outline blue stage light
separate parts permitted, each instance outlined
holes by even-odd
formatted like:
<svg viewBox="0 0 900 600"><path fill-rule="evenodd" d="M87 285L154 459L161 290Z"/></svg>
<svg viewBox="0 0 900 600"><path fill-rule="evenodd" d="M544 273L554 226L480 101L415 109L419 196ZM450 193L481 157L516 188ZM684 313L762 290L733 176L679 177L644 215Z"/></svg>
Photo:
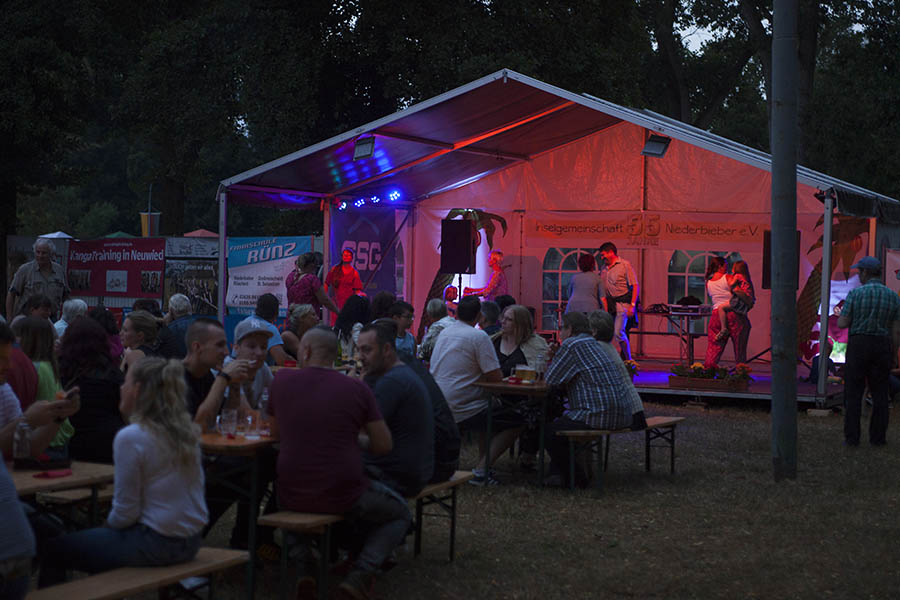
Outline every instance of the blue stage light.
<svg viewBox="0 0 900 600"><path fill-rule="evenodd" d="M380 202L380 198L376 195L377 196L372 196L369 201L375 204L376 204Z"/></svg>
<svg viewBox="0 0 900 600"><path fill-rule="evenodd" d="M365 200L361 198L354 202L354 206L358 208L363 206L365 204Z"/></svg>
<svg viewBox="0 0 900 600"><path fill-rule="evenodd" d="M346 210L347 206L347 202L346 201L342 201L339 206L338 209L338 210L342 211Z"/></svg>
<svg viewBox="0 0 900 600"><path fill-rule="evenodd" d="M388 196L390 201L393 202L399 200L401 197L401 193L397 190L392 190L389 194Z"/></svg>

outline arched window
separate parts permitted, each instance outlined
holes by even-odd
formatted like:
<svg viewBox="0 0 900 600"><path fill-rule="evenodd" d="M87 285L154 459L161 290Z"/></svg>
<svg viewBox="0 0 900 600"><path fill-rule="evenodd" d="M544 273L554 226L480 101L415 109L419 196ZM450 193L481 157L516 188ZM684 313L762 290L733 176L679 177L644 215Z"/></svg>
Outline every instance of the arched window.
<svg viewBox="0 0 900 600"><path fill-rule="evenodd" d="M579 271L577 262L579 254L585 253L593 255L598 264L602 264L597 248L549 248L545 254L542 269L542 301L540 331L557 331L561 312L568 300L569 286L572 275Z"/></svg>
<svg viewBox="0 0 900 600"><path fill-rule="evenodd" d="M705 274L710 258L716 256L724 257L730 265L742 258L738 252L725 252L676 250L671 255L668 267L668 287L667 302L672 304L687 296L693 296L705 303L709 303L709 298L706 292L706 285ZM694 332L701 333L705 331L707 326L706 319L693 320L692 327ZM675 329L671 324L669 329Z"/></svg>

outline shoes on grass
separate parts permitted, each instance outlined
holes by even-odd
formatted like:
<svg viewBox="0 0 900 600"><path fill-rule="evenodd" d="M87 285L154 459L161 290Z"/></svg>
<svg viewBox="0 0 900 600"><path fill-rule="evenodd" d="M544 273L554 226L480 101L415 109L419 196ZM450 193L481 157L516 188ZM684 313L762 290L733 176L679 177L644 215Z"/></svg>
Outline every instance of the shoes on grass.
<svg viewBox="0 0 900 600"><path fill-rule="evenodd" d="M373 574L360 570L355 570L350 572L340 584L339 589L344 598L355 600L369 600L372 596L375 578Z"/></svg>
<svg viewBox="0 0 900 600"><path fill-rule="evenodd" d="M473 477L468 483L475 486L484 487L489 487L501 485L499 480L496 479L493 471L488 473L473 471Z"/></svg>

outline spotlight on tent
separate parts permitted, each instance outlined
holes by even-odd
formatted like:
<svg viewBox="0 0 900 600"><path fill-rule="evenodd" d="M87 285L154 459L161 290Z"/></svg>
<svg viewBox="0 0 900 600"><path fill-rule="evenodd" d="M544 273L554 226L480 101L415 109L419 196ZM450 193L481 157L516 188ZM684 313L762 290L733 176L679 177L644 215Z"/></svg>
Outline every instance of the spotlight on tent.
<svg viewBox="0 0 900 600"><path fill-rule="evenodd" d="M370 202L371 202L374 204L376 204L380 202L380 198L376 195L370 198Z"/></svg>
<svg viewBox="0 0 900 600"><path fill-rule="evenodd" d="M641 154L645 156L656 157L660 158L664 156L672 139L661 135L651 134L646 142Z"/></svg>
<svg viewBox="0 0 900 600"><path fill-rule="evenodd" d="M372 157L374 153L375 137L373 136L363 138L359 138L355 141L353 159L355 161Z"/></svg>
<svg viewBox="0 0 900 600"><path fill-rule="evenodd" d="M354 206L358 208L362 207L365 203L365 200L361 198L359 199L358 199L354 202Z"/></svg>
<svg viewBox="0 0 900 600"><path fill-rule="evenodd" d="M392 190L389 194L388 199L392 202L397 201L401 196L400 192L396 190Z"/></svg>
<svg viewBox="0 0 900 600"><path fill-rule="evenodd" d="M340 211L342 211L346 210L347 206L347 202L346 201L342 201L338 207L339 212Z"/></svg>

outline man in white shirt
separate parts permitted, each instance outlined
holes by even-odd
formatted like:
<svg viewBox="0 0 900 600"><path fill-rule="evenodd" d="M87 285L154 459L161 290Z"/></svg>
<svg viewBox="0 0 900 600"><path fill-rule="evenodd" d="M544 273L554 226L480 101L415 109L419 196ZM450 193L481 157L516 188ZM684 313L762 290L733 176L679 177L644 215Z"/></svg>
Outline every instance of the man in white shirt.
<svg viewBox="0 0 900 600"><path fill-rule="evenodd" d="M491 398L474 384L479 381L498 382L503 378L494 348L487 334L474 327L480 316L480 300L475 296L467 296L459 303L457 311L457 322L443 329L435 344L430 363L430 371L445 397L460 430L486 431L487 415ZM523 417L510 410L495 406L491 412L492 424L492 438L490 442L491 463L515 442L524 425ZM498 485L498 481L485 471L486 443L482 437L480 448L480 459L477 467L473 470L475 477L471 482L475 485Z"/></svg>

